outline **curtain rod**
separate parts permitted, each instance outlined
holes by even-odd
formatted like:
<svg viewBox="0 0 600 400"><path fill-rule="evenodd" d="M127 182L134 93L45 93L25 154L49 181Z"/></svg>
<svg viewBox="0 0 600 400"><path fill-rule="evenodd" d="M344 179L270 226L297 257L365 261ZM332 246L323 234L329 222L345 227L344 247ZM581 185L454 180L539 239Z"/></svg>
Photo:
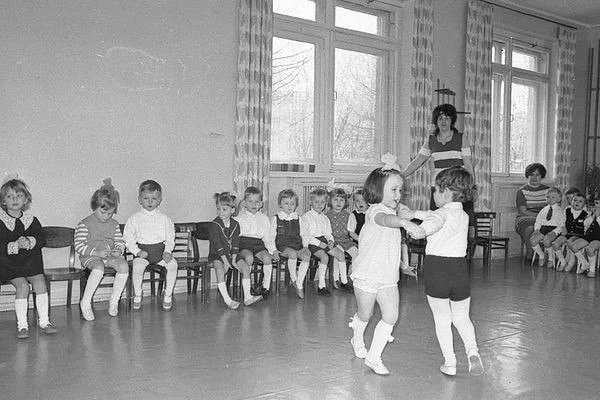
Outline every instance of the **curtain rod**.
<svg viewBox="0 0 600 400"><path fill-rule="evenodd" d="M485 0L479 0L485 3L502 8L515 12L535 18L560 25L566 27L571 28L577 30L578 28L574 26L563 23L556 20L541 16L537 15L521 10L505 5Z"/></svg>

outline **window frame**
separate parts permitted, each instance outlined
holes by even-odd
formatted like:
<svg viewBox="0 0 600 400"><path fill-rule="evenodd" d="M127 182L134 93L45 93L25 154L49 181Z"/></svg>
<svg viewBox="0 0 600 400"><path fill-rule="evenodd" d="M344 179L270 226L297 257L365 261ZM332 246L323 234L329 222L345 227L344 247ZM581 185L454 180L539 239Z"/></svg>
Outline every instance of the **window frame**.
<svg viewBox="0 0 600 400"><path fill-rule="evenodd" d="M381 155L392 150L395 143L399 89L399 58L401 50L400 24L401 18L401 8L393 6L365 5L357 1L325 0L316 0L316 21L313 21L275 13L273 36L291 40L303 41L315 44L315 78L313 160L298 162L302 164L315 164L315 173L345 172L350 173L364 171L376 166ZM375 122L381 131L376 137L375 159L372 163L352 162L342 162L334 163L333 144L333 136L335 120L335 52L336 48L352 51L357 51L382 57L384 79L382 88L381 101L384 108ZM390 17L387 23L388 36L376 35L335 26L335 6L360 11L390 12ZM295 175L299 173L285 172L284 175ZM274 159L272 163L286 162Z"/></svg>
<svg viewBox="0 0 600 400"><path fill-rule="evenodd" d="M493 34L493 43L500 42L505 45L505 64L492 62L492 80L495 74L503 76L505 84L503 108L505 117L503 123L504 139L504 171L492 171L492 178L522 179L524 171L510 172L510 138L511 132L510 124L512 85L515 80L533 81L543 83L547 85L545 112L537 122L545 127L546 134L533 138L537 143L535 147L543 147L537 153L542 156L544 160L536 160L531 162L542 162L546 167L548 172L546 180L552 180L554 176L555 130L556 117L554 111L556 104L556 85L555 81L556 73L555 59L556 55L556 42L554 38L544 37L529 33L495 27ZM538 48L548 53L546 72L537 72L512 66L512 51L513 47L527 51L527 47ZM543 103L538 102L536 112L543 113ZM496 112L492 108L492 115ZM492 91L491 96L495 96ZM491 153L495 153L494 148Z"/></svg>

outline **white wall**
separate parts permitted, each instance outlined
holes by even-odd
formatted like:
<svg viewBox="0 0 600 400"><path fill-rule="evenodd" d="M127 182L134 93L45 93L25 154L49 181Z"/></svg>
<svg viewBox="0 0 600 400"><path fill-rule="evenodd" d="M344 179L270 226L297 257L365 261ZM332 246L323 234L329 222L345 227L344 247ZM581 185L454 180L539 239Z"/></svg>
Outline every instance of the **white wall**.
<svg viewBox="0 0 600 400"><path fill-rule="evenodd" d="M44 2L24 0L4 2L0 20L0 67L2 82L0 129L3 145L0 149L0 173L17 172L29 183L34 197L32 211L44 224L73 225L88 213L90 196L104 178L110 175L122 198L118 218L122 222L137 209L137 187L143 179L153 178L164 186L163 210L175 221L207 219L213 215L211 192L230 189L232 169L232 138L235 122L235 93L237 74L237 2L233 0L186 0L163 2L105 0L101 1L60 1Z"/></svg>

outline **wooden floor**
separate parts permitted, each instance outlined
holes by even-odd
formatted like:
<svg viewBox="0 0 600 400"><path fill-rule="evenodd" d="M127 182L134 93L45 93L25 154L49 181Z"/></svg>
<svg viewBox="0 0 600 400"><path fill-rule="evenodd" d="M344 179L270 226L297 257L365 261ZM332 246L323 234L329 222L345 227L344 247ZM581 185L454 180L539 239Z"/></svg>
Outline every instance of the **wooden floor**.
<svg viewBox="0 0 600 400"><path fill-rule="evenodd" d="M52 320L60 332L54 336L41 336L33 325L28 340L15 339L14 312L0 313L0 399L419 399L600 399L600 280L539 268L522 267L514 258L506 270L500 259L484 272L477 259L472 274L472 315L486 372L482 377L469 377L463 348L457 334L455 339L458 361L458 375L454 378L445 377L437 370L442 361L421 282L403 281L401 289L400 319L393 333L396 340L385 348L383 359L392 374L388 377L377 376L354 357L348 340L351 332L347 322L356 309L353 295L336 291L331 298L317 297L313 291L305 301L298 300L291 291L270 297L268 301L234 311L226 309L214 290L210 295L210 304L203 304L194 296L177 295L172 312L164 312L156 302L145 302L142 311L128 312L123 308L117 318L107 316L105 304L99 303L96 322L86 322L80 319L76 308L53 307ZM370 342L374 323L366 331L366 343ZM30 309L30 325L34 314Z"/></svg>

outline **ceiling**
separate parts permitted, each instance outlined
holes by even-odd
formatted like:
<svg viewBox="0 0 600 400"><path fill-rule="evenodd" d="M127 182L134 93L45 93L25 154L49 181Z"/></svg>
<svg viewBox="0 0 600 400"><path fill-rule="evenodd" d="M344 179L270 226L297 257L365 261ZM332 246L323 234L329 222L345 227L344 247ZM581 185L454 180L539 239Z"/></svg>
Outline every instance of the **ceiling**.
<svg viewBox="0 0 600 400"><path fill-rule="evenodd" d="M491 3L504 4L510 7L518 8L535 13L541 16L558 19L567 23L573 23L583 25L589 27L600 27L600 0L530 0L508 1L498 1L492 0Z"/></svg>

